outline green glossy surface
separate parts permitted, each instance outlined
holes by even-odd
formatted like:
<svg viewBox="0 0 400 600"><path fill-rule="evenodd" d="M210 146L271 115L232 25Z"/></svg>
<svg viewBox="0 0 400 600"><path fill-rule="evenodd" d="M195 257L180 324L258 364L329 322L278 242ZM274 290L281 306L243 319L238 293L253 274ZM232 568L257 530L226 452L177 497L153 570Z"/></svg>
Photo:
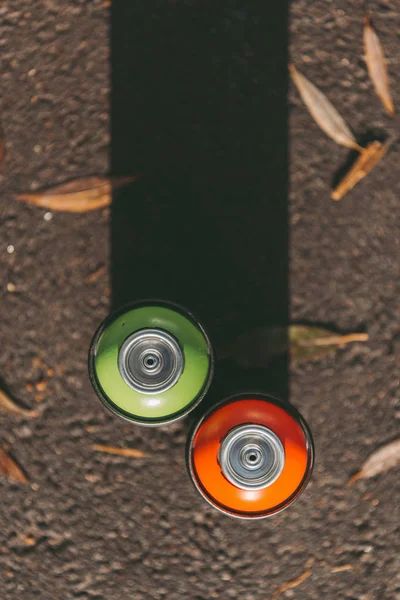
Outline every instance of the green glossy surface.
<svg viewBox="0 0 400 600"><path fill-rule="evenodd" d="M201 330L190 320L180 313L165 307L157 306L146 306L132 309L117 317L101 334L96 346L94 363L97 378L106 400L111 402L117 410L120 409L129 415L144 419L161 419L182 411L195 400L206 384L210 372L211 360L208 344ZM167 391L152 395L142 394L132 389L121 377L118 366L118 353L125 339L134 332L145 328L158 328L169 332L177 339L184 353L184 369L177 383Z"/></svg>

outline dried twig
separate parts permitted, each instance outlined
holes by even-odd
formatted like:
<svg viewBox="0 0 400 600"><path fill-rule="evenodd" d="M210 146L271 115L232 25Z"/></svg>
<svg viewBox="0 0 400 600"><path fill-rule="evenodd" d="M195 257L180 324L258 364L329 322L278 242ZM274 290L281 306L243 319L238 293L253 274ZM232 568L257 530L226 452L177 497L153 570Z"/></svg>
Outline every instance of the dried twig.
<svg viewBox="0 0 400 600"><path fill-rule="evenodd" d="M320 338L316 337L312 339L300 340L297 343L301 346L307 347L312 346L331 346L336 345L340 346L355 342L365 342L369 340L369 335L364 333L357 333L353 334L341 335L334 336L322 337Z"/></svg>
<svg viewBox="0 0 400 600"><path fill-rule="evenodd" d="M96 270L85 277L85 282L88 283L94 283L103 276L103 275L106 271L105 267L101 266Z"/></svg>
<svg viewBox="0 0 400 600"><path fill-rule="evenodd" d="M127 457L136 458L142 458L146 456L146 454L140 450L128 448L119 448L105 445L95 444L92 446L95 451L109 454Z"/></svg>
<svg viewBox="0 0 400 600"><path fill-rule="evenodd" d="M271 600L276 600L281 594L290 589L297 587L301 584L308 578L312 575L312 571L308 569L308 570L304 571L301 575L294 579L281 585L274 593Z"/></svg>
<svg viewBox="0 0 400 600"><path fill-rule="evenodd" d="M379 141L375 141L369 144L362 152L350 170L331 193L332 200L340 200L346 194L361 180L372 171L379 161L384 157L393 141L394 140L390 140L386 143L382 145Z"/></svg>
<svg viewBox="0 0 400 600"><path fill-rule="evenodd" d="M345 565L335 566L337 567L332 567L331 572L332 573L338 573L348 571L350 571L354 569L354 565L350 564L343 564Z"/></svg>

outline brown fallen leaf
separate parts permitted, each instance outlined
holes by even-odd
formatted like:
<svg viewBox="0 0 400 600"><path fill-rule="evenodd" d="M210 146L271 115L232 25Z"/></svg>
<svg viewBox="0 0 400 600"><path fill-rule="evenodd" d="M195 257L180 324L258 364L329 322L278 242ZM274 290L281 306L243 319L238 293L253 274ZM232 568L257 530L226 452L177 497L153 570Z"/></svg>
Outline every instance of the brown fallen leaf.
<svg viewBox="0 0 400 600"><path fill-rule="evenodd" d="M369 338L368 334L361 333L342 335L338 335L333 333L327 329L319 327L300 325L292 325L289 329L290 353L293 360L298 362L320 358L339 347L355 342L366 342Z"/></svg>
<svg viewBox="0 0 400 600"><path fill-rule="evenodd" d="M362 150L361 154L348 172L332 192L331 196L333 200L340 200L361 180L372 171L379 161L384 157L393 141L394 140L390 140L384 144L382 144L378 141L374 141Z"/></svg>
<svg viewBox="0 0 400 600"><path fill-rule="evenodd" d="M120 448L106 445L94 444L93 447L94 450L100 452L115 455L127 457L138 458L142 458L146 456L146 454L140 450L128 448Z"/></svg>
<svg viewBox="0 0 400 600"><path fill-rule="evenodd" d="M348 482L348 485L352 485L356 480L361 479L370 478L387 471L390 469L395 467L400 464L400 439L398 439L385 445L370 455L363 465L360 471L351 477Z"/></svg>
<svg viewBox="0 0 400 600"><path fill-rule="evenodd" d="M354 569L354 565L350 564L343 564L345 565L335 566L337 567L332 567L331 572L332 573L338 573L348 571L350 571Z"/></svg>
<svg viewBox="0 0 400 600"><path fill-rule="evenodd" d="M271 600L276 600L282 594L286 591L293 588L297 587L301 584L312 575L312 571L308 569L305 571L298 577L281 585L273 594Z"/></svg>
<svg viewBox="0 0 400 600"><path fill-rule="evenodd" d="M338 144L362 152L362 147L357 144L353 133L338 111L323 93L303 75L299 72L293 64L289 64L289 68L291 76L305 104L313 118L322 130L332 139Z"/></svg>
<svg viewBox="0 0 400 600"><path fill-rule="evenodd" d="M34 418L38 416L37 411L23 408L15 403L4 391L0 389L0 411L4 412L8 414L21 416L29 418Z"/></svg>
<svg viewBox="0 0 400 600"><path fill-rule="evenodd" d="M106 270L104 266L101 266L96 270L85 277L85 282L88 283L95 283L98 279L102 277Z"/></svg>
<svg viewBox="0 0 400 600"><path fill-rule="evenodd" d="M28 483L28 479L21 469L11 457L2 449L0 449L0 474L6 477L11 480L26 484Z"/></svg>
<svg viewBox="0 0 400 600"><path fill-rule="evenodd" d="M356 342L366 342L369 338L368 334L356 333L357 334L336 335L332 335L325 337L316 337L310 340L306 340L299 342L299 345L303 347L322 346L342 346L349 343Z"/></svg>
<svg viewBox="0 0 400 600"><path fill-rule="evenodd" d="M41 192L20 194L16 196L17 200L24 201L29 203L49 210L79 213L103 208L110 205L112 200L112 191L132 182L136 180L136 177L102 177L92 176L90 177L76 179L47 189Z"/></svg>
<svg viewBox="0 0 400 600"><path fill-rule="evenodd" d="M387 111L391 116L395 116L395 110L391 94L386 60L382 46L378 36L372 26L369 18L367 15L364 20L364 41L365 59L369 75L378 96L381 100Z"/></svg>
<svg viewBox="0 0 400 600"><path fill-rule="evenodd" d="M282 327L260 328L244 333L223 349L217 353L220 359L231 358L244 368L265 368L271 360L283 355L289 351L292 360L298 362L317 359L348 343L368 341L368 334L362 333L339 335L325 328L293 324L288 327Z"/></svg>

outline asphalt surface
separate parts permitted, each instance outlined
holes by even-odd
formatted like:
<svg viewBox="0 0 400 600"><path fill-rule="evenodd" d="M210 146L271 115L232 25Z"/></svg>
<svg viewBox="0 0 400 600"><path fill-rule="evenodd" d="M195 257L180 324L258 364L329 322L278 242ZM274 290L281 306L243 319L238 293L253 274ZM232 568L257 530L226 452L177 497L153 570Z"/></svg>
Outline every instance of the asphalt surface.
<svg viewBox="0 0 400 600"><path fill-rule="evenodd" d="M108 7L102 1L9 1L0 6L1 85L0 116L6 155L1 177L0 244L0 378L13 396L25 405L37 407L40 417L30 420L1 415L1 442L29 475L30 485L18 485L1 478L0 541L0 595L2 600L60 599L219 599L262 600L272 598L281 585L311 571L299 586L282 593L282 598L368 600L400 599L399 473L396 469L348 488L346 482L373 450L399 435L400 364L399 145L395 146L374 172L340 203L328 197L335 174L348 160L348 152L327 139L312 121L292 88L289 97L290 129L290 299L292 320L327 324L344 331L368 331L370 342L349 346L321 360L290 369L291 402L306 416L315 438L317 459L313 477L304 495L283 514L261 522L237 522L212 511L196 493L186 475L184 460L186 424L149 431L126 424L104 411L94 395L87 377L87 349L95 327L108 313L114 291L110 259L110 214L108 210L80 215L54 214L16 202L13 194L82 175L107 172L110 160ZM396 122L388 118L373 91L362 60L362 22L365 6L359 1L310 2L291 2L291 57L298 67L328 94L360 137L396 133ZM389 59L395 105L400 106L400 85L398 77L400 3L380 1L373 16ZM94 443L137 448L147 453L144 459L129 459L94 453ZM257 16L233 2L224 24ZM104 267L94 282L87 277Z"/></svg>

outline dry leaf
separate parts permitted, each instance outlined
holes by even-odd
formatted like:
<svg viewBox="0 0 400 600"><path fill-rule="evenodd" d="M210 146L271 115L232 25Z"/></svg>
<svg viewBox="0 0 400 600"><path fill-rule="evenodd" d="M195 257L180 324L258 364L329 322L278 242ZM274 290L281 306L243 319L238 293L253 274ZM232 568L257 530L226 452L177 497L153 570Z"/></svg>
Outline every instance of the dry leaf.
<svg viewBox="0 0 400 600"><path fill-rule="evenodd" d="M380 448L371 455L369 457L365 462L360 471L350 478L347 485L352 485L356 480L364 478L371 478L392 468L400 464L400 438Z"/></svg>
<svg viewBox="0 0 400 600"><path fill-rule="evenodd" d="M146 456L144 452L136 449L126 448L120 448L104 445L95 444L93 447L94 450L100 452L115 455L127 457L138 458L142 458Z"/></svg>
<svg viewBox="0 0 400 600"><path fill-rule="evenodd" d="M353 133L337 110L324 94L295 68L293 64L289 64L289 68L291 76L306 106L314 119L321 129L332 139L337 143L343 146L357 150L362 152L362 148L357 143Z"/></svg>
<svg viewBox="0 0 400 600"><path fill-rule="evenodd" d="M28 479L21 469L9 455L2 449L0 449L0 474L8 478L8 479L26 484L28 483Z"/></svg>
<svg viewBox="0 0 400 600"><path fill-rule="evenodd" d="M367 342L368 334L361 333L344 335L339 335L327 329L318 327L301 325L291 325L287 328L283 327L259 328L243 334L218 353L219 359L232 358L241 366L245 368L265 368L271 360L283 355L290 350L291 359L298 362L319 358L341 346L353 342Z"/></svg>
<svg viewBox="0 0 400 600"><path fill-rule="evenodd" d="M286 591L293 588L297 587L307 579L311 576L312 572L311 570L307 570L298 577L288 582L281 585L274 593L271 600L276 600L282 594Z"/></svg>
<svg viewBox="0 0 400 600"><path fill-rule="evenodd" d="M396 115L390 89L387 67L383 49L378 36L372 27L368 15L364 20L364 42L365 58L369 75L374 86L376 92L388 112L392 116Z"/></svg>
<svg viewBox="0 0 400 600"><path fill-rule="evenodd" d="M374 141L367 146L362 152L350 170L331 193L332 199L339 200L345 196L356 184L372 171L379 161L384 157L393 141L392 139L383 145L378 141Z"/></svg>
<svg viewBox="0 0 400 600"><path fill-rule="evenodd" d="M295 361L299 362L319 358L341 346L354 342L367 342L369 337L368 334L357 334L337 335L324 328L301 325L293 325L289 327L290 350L291 358Z"/></svg>
<svg viewBox="0 0 400 600"><path fill-rule="evenodd" d="M332 567L331 572L332 573L338 573L348 571L350 571L354 569L354 565L350 564L343 564L345 565L335 566L337 567Z"/></svg>
<svg viewBox="0 0 400 600"><path fill-rule="evenodd" d="M31 418L37 417L39 415L36 411L23 408L15 403L4 391L0 389L0 411L13 415L16 415Z"/></svg>
<svg viewBox="0 0 400 600"><path fill-rule="evenodd" d="M110 178L93 176L91 177L76 179L66 183L61 184L40 192L34 193L20 194L16 196L17 200L25 201L29 203L49 210L79 213L103 208L111 204L113 189L117 189L122 186L135 181L136 177L116 177Z"/></svg>
<svg viewBox="0 0 400 600"><path fill-rule="evenodd" d="M94 283L105 274L106 270L104 266L101 266L96 270L85 277L85 282L88 283Z"/></svg>

